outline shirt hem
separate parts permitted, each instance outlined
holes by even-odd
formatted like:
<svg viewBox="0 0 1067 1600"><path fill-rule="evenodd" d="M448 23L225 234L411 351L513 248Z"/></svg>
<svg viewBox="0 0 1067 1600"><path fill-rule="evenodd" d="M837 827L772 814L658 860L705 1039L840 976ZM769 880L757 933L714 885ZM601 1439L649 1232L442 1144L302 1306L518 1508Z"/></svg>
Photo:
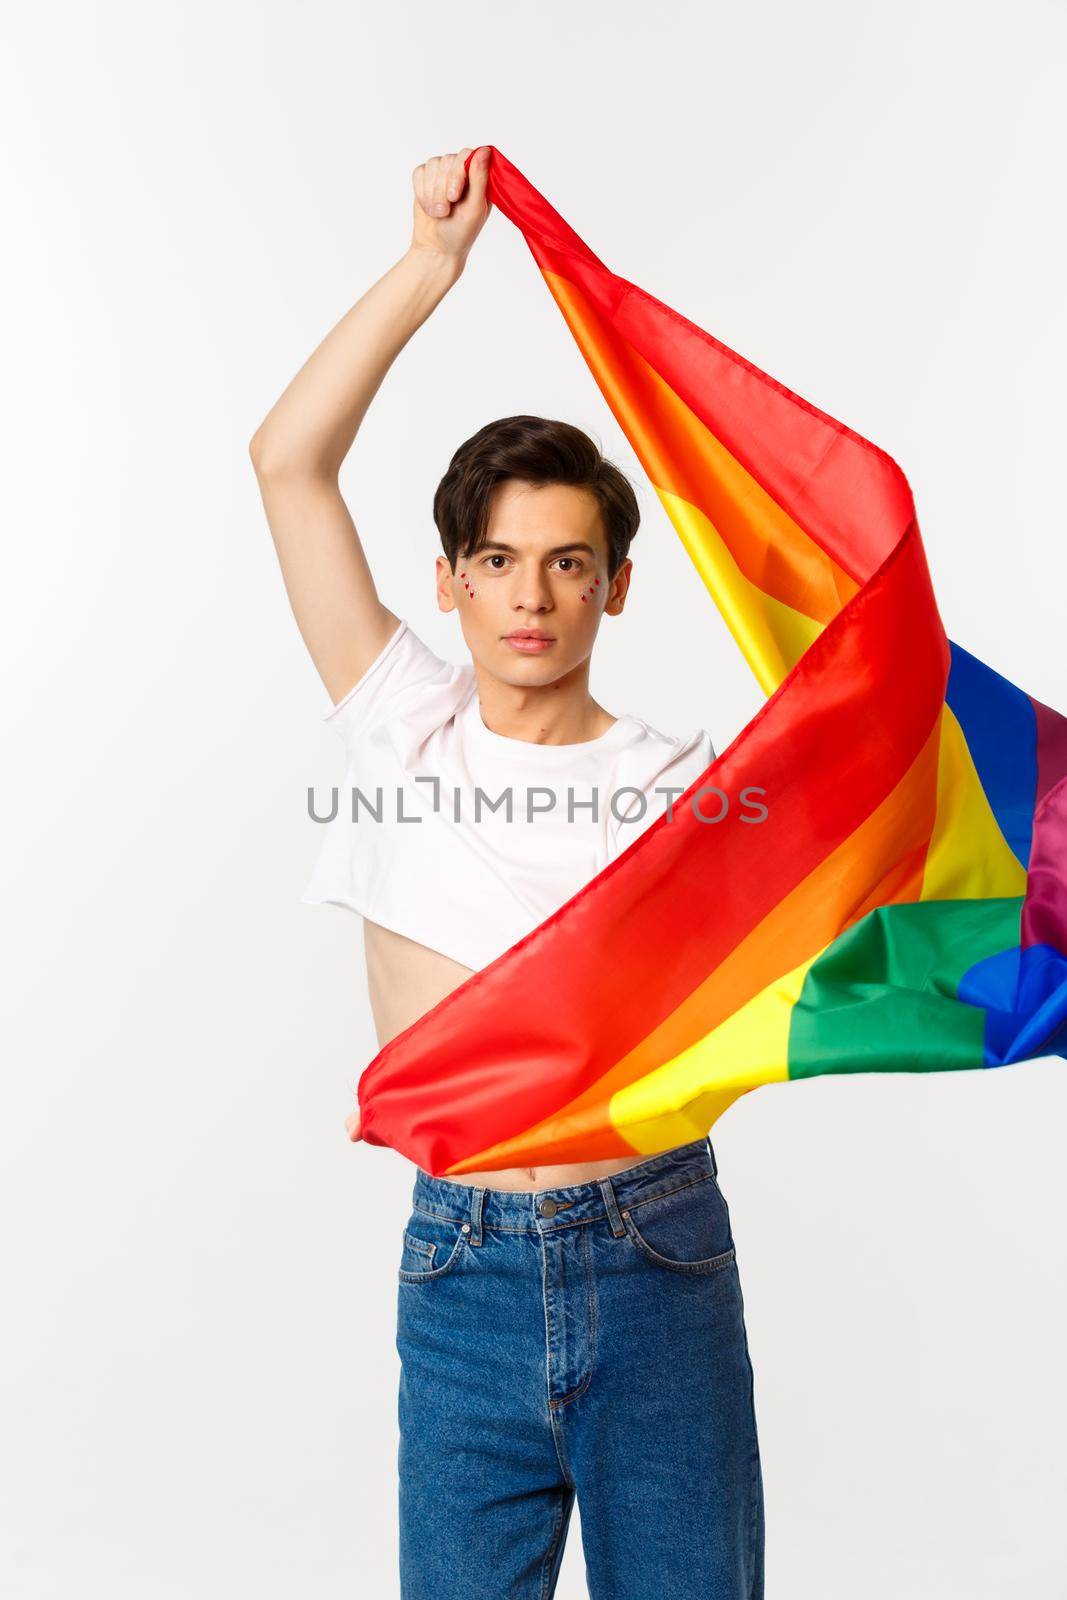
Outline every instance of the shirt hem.
<svg viewBox="0 0 1067 1600"><path fill-rule="evenodd" d="M475 972L482 970L504 952L499 952L483 960L459 953L453 948L447 948L393 920L388 920L379 913L371 914L350 898L341 896L338 891L305 891L299 898L298 903L317 905L333 905L349 911L421 946L445 957Z"/></svg>

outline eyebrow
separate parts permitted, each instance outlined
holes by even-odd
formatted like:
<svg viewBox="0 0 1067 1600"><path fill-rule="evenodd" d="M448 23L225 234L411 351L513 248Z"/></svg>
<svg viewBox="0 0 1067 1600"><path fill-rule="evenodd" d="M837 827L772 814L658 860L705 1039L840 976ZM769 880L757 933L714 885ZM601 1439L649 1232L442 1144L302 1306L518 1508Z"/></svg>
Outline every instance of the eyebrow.
<svg viewBox="0 0 1067 1600"><path fill-rule="evenodd" d="M585 551L594 557L598 554L596 550L590 543L583 541L575 541L570 543L553 547L546 552L550 556L557 555L573 551ZM519 554L517 548L500 541L487 541L481 547L481 551L492 550L512 554Z"/></svg>

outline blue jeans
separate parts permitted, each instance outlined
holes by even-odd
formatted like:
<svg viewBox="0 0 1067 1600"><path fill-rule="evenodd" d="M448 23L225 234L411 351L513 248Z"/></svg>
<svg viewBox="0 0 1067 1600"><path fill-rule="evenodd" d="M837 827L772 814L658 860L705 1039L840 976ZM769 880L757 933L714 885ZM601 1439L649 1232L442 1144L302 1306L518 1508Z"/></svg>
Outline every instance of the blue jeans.
<svg viewBox="0 0 1067 1600"><path fill-rule="evenodd" d="M463 1185L418 1172L403 1238L398 1287L400 1576L402 1600L545 1600L554 1593L571 1509L576 1497L591 1600L763 1600L764 1506L751 1368L731 1223L709 1138L652 1157L610 1178L529 1194Z"/></svg>

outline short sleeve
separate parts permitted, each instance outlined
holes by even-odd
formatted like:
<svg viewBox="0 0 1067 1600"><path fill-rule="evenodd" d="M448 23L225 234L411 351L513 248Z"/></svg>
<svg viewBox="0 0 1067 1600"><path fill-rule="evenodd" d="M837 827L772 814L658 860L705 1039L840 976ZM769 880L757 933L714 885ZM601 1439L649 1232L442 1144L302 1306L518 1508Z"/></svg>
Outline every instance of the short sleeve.
<svg viewBox="0 0 1067 1600"><path fill-rule="evenodd" d="M643 801L636 795L628 795L623 803L613 808L609 830L611 856L619 853L666 811L673 813L681 796L712 764L716 757L710 733L700 728L687 736L676 738L655 734L636 750L629 770L620 781L643 791Z"/></svg>
<svg viewBox="0 0 1067 1600"><path fill-rule="evenodd" d="M710 734L705 729L699 729L685 739L680 740L670 759L656 775L656 787L669 791L661 799L657 796L656 814L677 802L682 792L689 788L717 759Z"/></svg>
<svg viewBox="0 0 1067 1600"><path fill-rule="evenodd" d="M433 693L440 690L445 697L458 679L460 669L435 654L403 619L379 654L353 686L322 715L322 722L334 730L349 750L366 733L394 719L402 721L413 716L419 706L443 696Z"/></svg>

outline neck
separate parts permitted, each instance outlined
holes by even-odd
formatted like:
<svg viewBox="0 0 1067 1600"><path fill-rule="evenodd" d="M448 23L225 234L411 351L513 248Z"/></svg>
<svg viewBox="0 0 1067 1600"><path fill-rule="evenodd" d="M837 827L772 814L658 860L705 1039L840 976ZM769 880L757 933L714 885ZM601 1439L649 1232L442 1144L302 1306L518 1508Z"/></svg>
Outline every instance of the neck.
<svg viewBox="0 0 1067 1600"><path fill-rule="evenodd" d="M475 672L482 719L488 728L499 735L532 743L548 745L582 743L599 737L610 729L616 720L591 697L588 686L589 663L587 659L570 674L550 684L538 686L512 684L492 676L475 662Z"/></svg>

